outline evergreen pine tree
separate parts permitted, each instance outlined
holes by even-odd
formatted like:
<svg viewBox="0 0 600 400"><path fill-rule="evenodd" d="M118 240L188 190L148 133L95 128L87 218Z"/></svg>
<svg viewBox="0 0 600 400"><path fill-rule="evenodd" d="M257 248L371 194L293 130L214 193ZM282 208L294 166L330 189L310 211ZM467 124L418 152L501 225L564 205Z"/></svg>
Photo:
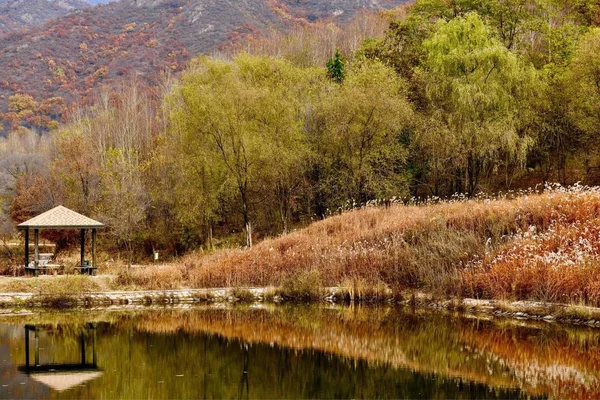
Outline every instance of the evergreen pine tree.
<svg viewBox="0 0 600 400"><path fill-rule="evenodd" d="M328 77L338 83L343 82L345 74L345 61L337 48L334 57L330 58L326 64Z"/></svg>

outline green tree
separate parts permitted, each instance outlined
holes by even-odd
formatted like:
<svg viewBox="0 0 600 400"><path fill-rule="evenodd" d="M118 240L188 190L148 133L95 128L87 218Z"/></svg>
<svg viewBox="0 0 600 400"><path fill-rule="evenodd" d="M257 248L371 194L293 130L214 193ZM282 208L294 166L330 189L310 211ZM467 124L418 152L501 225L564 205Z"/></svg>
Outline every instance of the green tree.
<svg viewBox="0 0 600 400"><path fill-rule="evenodd" d="M263 206L274 200L278 203L284 230L287 229L292 192L298 187L295 177L302 177L302 160L307 150L307 143L303 136L303 100L317 76L314 70L297 68L282 60L271 58L240 55L232 62L223 62L202 58L182 78L182 85L177 89L174 99L177 105L172 116L174 123L182 133L183 143L203 153L204 164L209 175L216 170L225 172L220 186L209 190L219 193L220 204L240 212L246 236L246 245L252 245L252 229L261 212L270 213Z"/></svg>
<svg viewBox="0 0 600 400"><path fill-rule="evenodd" d="M425 109L427 105L424 83L421 76L415 73L417 67L421 65L426 56L426 52L422 44L424 40L430 36L435 28L437 19L450 17L449 7L446 2L438 0L418 0L410 9L408 15L404 18L392 20L383 38L366 40L358 52L358 57L364 56L369 59L380 61L394 69L399 76L408 82L407 95L417 110Z"/></svg>
<svg viewBox="0 0 600 400"><path fill-rule="evenodd" d="M147 208L150 204L148 195L143 180L143 168L140 161L139 154L135 149L118 148L111 148L104 155L104 163L100 175L100 182L102 201L96 206L97 212L109 227L110 231L118 245L125 248L128 254L128 265L132 264L134 253L134 246L136 242L145 231L146 214Z"/></svg>
<svg viewBox="0 0 600 400"><path fill-rule="evenodd" d="M385 199L406 194L406 180L405 161L407 153L401 138L403 131L411 126L412 109L407 99L405 82L395 74L393 70L378 61L363 60L355 63L342 85L335 85L324 90L318 109L319 118L315 121L316 129L320 130L317 152L321 158L321 186L326 185L320 190L331 199L331 206L339 206L349 199L362 203L375 199Z"/></svg>
<svg viewBox="0 0 600 400"><path fill-rule="evenodd" d="M563 76L562 87L566 95L565 102L566 112L576 129L572 129L564 140L567 145L580 142L576 148L580 149L582 158L588 170L592 167L597 167L600 148L598 141L600 129L600 28L593 28L583 37L572 59ZM581 135L576 135L578 129Z"/></svg>
<svg viewBox="0 0 600 400"><path fill-rule="evenodd" d="M329 59L326 65L327 69L327 74L329 78L338 83L343 82L345 75L345 61L337 48L333 57Z"/></svg>
<svg viewBox="0 0 600 400"><path fill-rule="evenodd" d="M521 63L515 54L511 53L494 35L493 31L482 20L477 13L472 12L447 22L440 21L434 34L422 43L428 55L422 68L427 84L427 93L431 106L431 114L436 121L441 121L448 132L442 145L450 147L454 154L452 165L457 172L457 190L464 191L472 195L476 192L480 177L485 168L497 166L501 155L523 162L532 138L520 134L517 128L519 108L528 106L525 101L535 79L534 71Z"/></svg>

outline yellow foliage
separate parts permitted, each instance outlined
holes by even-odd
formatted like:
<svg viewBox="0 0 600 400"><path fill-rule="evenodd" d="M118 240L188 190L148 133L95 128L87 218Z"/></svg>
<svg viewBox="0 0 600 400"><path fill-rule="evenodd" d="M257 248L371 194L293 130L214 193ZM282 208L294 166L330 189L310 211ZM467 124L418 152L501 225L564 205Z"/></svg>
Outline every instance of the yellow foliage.
<svg viewBox="0 0 600 400"><path fill-rule="evenodd" d="M133 32L137 26L137 23L133 22L133 23L126 24L123 28L123 31L128 32Z"/></svg>
<svg viewBox="0 0 600 400"><path fill-rule="evenodd" d="M16 94L9 97L9 106L8 104L9 111L19 113L26 110L33 110L39 107L37 103L31 95L23 94Z"/></svg>

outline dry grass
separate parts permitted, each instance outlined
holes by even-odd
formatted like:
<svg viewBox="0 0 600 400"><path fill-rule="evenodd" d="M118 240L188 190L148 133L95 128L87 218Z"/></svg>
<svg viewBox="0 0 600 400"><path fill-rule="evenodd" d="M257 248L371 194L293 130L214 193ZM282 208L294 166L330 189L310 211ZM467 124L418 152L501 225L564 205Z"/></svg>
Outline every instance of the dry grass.
<svg viewBox="0 0 600 400"><path fill-rule="evenodd" d="M12 278L4 277L0 278L0 292L7 293L35 293L42 296L49 295L74 295L107 290L109 284L106 277L92 277L81 275L72 275L68 276L41 276L37 278Z"/></svg>
<svg viewBox="0 0 600 400"><path fill-rule="evenodd" d="M114 282L115 288L122 290L136 290L140 289L163 290L171 290L181 288L187 286L184 282L188 281L187 268L183 265L175 264L169 265L154 265L142 267L132 267L122 266L117 272Z"/></svg>
<svg viewBox="0 0 600 400"><path fill-rule="evenodd" d="M304 291L316 294L324 286L340 286L355 290L359 281L362 292L367 293L366 287L388 288L397 293L404 289L418 289L441 295L466 295L489 298L590 302L600 302L600 268L597 268L600 248L600 189L576 187L567 189L558 188L541 194L528 193L514 198L463 200L424 205L377 207L355 210L317 222L306 228L276 239L266 240L249 250L225 250L210 254L190 254L174 264L119 273L118 281L127 285L152 289L187 287L208 287L283 286L296 295Z"/></svg>
<svg viewBox="0 0 600 400"><path fill-rule="evenodd" d="M554 223L547 232L516 238L480 260L474 262L461 273L466 295L471 297L488 298L505 298L510 300L533 299L552 302L573 303L600 304L600 256L600 219L592 218L585 221L580 221L569 224Z"/></svg>
<svg viewBox="0 0 600 400"><path fill-rule="evenodd" d="M551 222L547 229L540 229L534 225L530 225L529 229L512 236L508 242L487 253L483 258L472 262L460 273L465 295L482 298L504 298L510 300L538 300L563 303L600 304L600 219L599 214L600 196L597 191L588 191L546 196L546 202L555 204L555 209L551 215Z"/></svg>

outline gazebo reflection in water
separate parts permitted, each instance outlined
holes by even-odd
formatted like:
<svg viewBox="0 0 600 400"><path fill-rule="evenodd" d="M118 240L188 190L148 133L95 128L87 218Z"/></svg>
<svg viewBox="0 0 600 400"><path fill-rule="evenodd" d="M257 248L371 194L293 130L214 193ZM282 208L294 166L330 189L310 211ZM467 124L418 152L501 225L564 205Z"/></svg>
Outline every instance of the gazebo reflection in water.
<svg viewBox="0 0 600 400"><path fill-rule="evenodd" d="M40 332L45 331L51 331L54 327L45 325L25 325L25 365L19 366L19 371L26 373L33 379L55 390L60 391L66 390L94 379L102 375L102 371L97 364L96 339L96 324L92 323L88 323L82 328L79 338L80 362L70 363L56 363L40 364ZM87 358L87 350L91 344L91 364ZM33 365L31 362L31 340L33 336Z"/></svg>

